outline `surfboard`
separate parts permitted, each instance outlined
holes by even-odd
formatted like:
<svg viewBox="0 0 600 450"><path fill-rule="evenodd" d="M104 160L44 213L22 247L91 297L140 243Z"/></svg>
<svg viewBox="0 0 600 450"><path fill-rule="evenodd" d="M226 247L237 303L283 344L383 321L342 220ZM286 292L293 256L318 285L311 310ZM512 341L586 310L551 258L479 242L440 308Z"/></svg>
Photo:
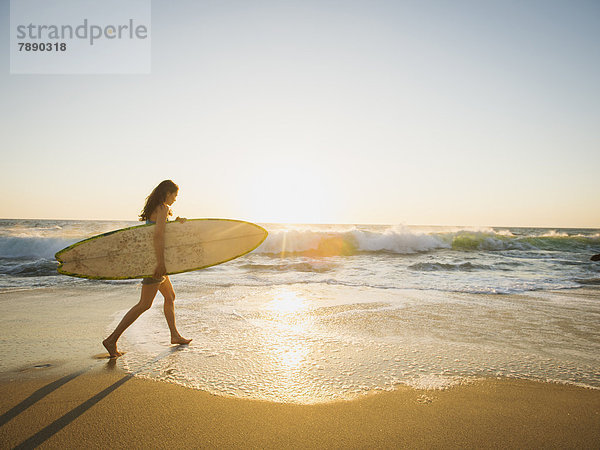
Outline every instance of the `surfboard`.
<svg viewBox="0 0 600 450"><path fill-rule="evenodd" d="M244 255L254 250L266 239L268 232L263 228L250 222L228 219L189 219L185 223L167 222L165 230L165 264L168 275L197 270L221 264ZM132 279L152 276L156 265L156 259L153 241L155 224L148 224L116 230L89 238L76 243L56 253L55 258L59 263L58 272L70 276L93 279L114 280Z"/></svg>

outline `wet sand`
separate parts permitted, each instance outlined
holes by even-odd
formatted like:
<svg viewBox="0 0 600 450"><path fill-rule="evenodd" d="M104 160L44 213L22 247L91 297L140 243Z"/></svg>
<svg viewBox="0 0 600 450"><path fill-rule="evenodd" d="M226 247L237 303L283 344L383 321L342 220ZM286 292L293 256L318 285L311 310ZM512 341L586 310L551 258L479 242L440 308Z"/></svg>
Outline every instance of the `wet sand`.
<svg viewBox="0 0 600 450"><path fill-rule="evenodd" d="M445 448L473 447L484 448L597 448L600 441L600 391L573 386L517 380L485 380L440 391L429 391L400 387L396 391L371 394L356 400L314 405L295 405L221 397L173 384L132 377L106 363L82 373L75 372L65 377L41 377L0 383L0 440L2 449L21 445L26 449L40 444L42 448L165 448L234 447L243 448L372 448L376 447Z"/></svg>
<svg viewBox="0 0 600 450"><path fill-rule="evenodd" d="M0 345L0 448L30 448L39 445L43 448L190 448L207 447L282 448L371 448L375 447L446 448L597 448L600 441L600 390L566 385L509 379L489 379L444 390L419 390L402 386L391 392L381 392L349 401L311 405L286 404L222 397L177 385L133 377L119 369L120 364L92 357L103 352L101 342L113 318L119 319L122 311L135 303L139 294L134 286L102 286L102 292L90 293L89 289L44 289L0 294L4 335ZM569 292L590 300L587 290Z"/></svg>

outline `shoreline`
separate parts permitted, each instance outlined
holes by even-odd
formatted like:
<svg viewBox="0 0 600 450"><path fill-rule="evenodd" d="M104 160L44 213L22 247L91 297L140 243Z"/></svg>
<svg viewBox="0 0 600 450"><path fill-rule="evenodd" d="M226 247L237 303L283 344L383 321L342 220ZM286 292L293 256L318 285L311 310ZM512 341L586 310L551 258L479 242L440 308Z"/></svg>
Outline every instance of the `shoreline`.
<svg viewBox="0 0 600 450"><path fill-rule="evenodd" d="M381 391L354 399L311 405L301 405L224 397L170 383L135 377L107 364L84 372L76 372L64 377L43 377L0 383L0 439L6 447L42 445L46 448L93 447L129 448L133 446L157 448L231 447L294 448L389 447L393 446L449 448L468 447L541 447L594 448L600 440L600 390L560 384L511 379L484 379L442 390L420 390L401 385L392 391Z"/></svg>
<svg viewBox="0 0 600 450"><path fill-rule="evenodd" d="M0 341L0 382L29 378L60 377L85 367L93 368L102 363L99 359L105 351L101 344L102 340L137 300L140 288L136 285L101 285L96 290L80 287L59 288L55 287L40 288L0 295L3 312L2 324L6 334L12 336L11 340ZM567 300L576 304L589 303L596 306L600 285L566 290L553 290L506 295L490 294L478 294L477 299L490 299L490 305L497 299L516 302L523 298L529 301L542 301L550 305L559 304ZM135 347L131 347L130 337L135 330L133 326L125 335L121 349L129 353L128 357L139 356L141 361L132 360L131 373L139 368L162 352L173 348L162 344L151 351L134 351ZM575 385L579 382L585 387L600 388L597 384L598 369L592 358L587 364L589 370L594 370L594 383L589 384L580 378L568 381L542 373L530 378L516 375L517 379ZM181 303L180 308L191 298L211 295L213 289L208 287L203 291L183 288L178 291ZM196 330L183 319L179 324L183 331L197 338L196 345L206 332L201 329ZM157 299L146 316L156 313L161 321L161 332L166 335L166 326L162 328L162 299ZM476 372L455 375L466 380L482 377L496 378L494 373L484 373L480 375ZM453 297L470 299L470 294L457 293ZM415 292L408 290L404 294L407 298ZM116 364L125 370L121 358ZM414 291L427 298L427 292ZM497 373L501 377L512 375L504 373ZM403 324L410 324L408 315ZM336 300L332 295L330 300L334 305ZM388 382L382 390L392 386ZM425 312L425 301L420 308ZM411 311L407 307L402 311ZM335 294L343 297L344 293Z"/></svg>

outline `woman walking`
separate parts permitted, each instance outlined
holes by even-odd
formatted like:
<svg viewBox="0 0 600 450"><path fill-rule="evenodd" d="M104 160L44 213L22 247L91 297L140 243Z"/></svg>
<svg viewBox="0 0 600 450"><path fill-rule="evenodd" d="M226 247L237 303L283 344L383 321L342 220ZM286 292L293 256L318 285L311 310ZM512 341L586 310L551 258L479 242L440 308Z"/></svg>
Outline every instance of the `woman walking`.
<svg viewBox="0 0 600 450"><path fill-rule="evenodd" d="M122 355L117 348L117 342L122 333L145 311L150 308L158 291L164 296L164 312L170 331L172 344L187 344L192 340L183 338L179 333L175 325L174 306L175 292L166 271L164 256L165 229L168 217L172 214L170 207L175 201L179 190L178 186L171 180L165 180L158 185L147 198L145 206L140 215L140 220L145 220L147 224L156 224L154 232L154 246L157 263L152 277L143 278L141 294L139 302L128 311L111 335L104 340L103 344L112 359ZM177 217L177 220L183 223L186 219Z"/></svg>

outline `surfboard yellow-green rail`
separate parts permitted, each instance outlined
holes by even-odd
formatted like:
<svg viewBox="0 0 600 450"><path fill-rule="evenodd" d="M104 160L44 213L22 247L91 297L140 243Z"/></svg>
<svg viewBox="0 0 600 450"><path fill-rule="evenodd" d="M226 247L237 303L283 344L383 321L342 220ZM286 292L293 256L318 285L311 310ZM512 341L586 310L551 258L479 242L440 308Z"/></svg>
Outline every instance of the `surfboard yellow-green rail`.
<svg viewBox="0 0 600 450"><path fill-rule="evenodd" d="M263 228L250 222L228 219L189 219L185 223L167 222L165 230L165 264L168 274L173 274L197 270L220 264L242 256L254 250L266 239L268 232ZM132 279L152 276L156 266L156 257L153 242L155 224L148 224L121 229L102 234L76 243L56 253L55 257L59 263L58 273L82 278L112 280Z"/></svg>

